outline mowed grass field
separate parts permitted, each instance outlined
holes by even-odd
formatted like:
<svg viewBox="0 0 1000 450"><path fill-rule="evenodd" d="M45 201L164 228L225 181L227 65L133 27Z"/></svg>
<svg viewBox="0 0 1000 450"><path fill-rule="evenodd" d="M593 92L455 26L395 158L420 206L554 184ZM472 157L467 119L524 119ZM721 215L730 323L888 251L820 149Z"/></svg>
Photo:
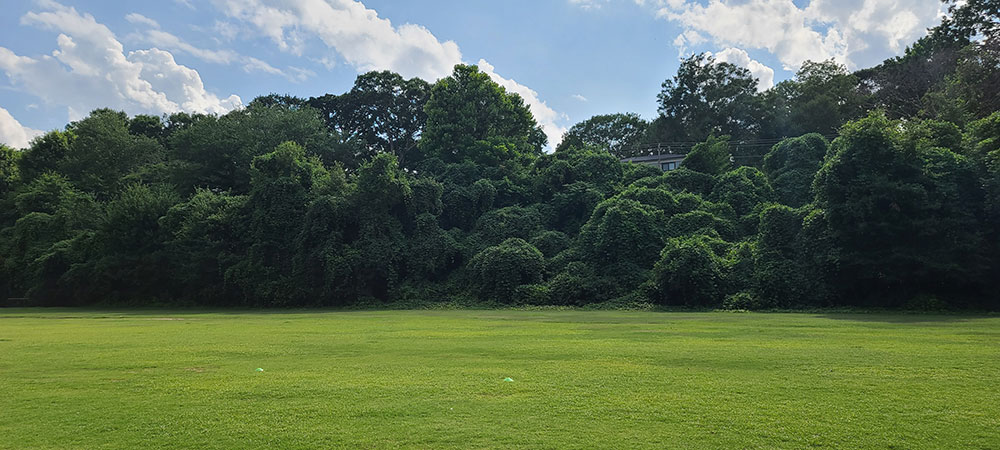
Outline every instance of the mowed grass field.
<svg viewBox="0 0 1000 450"><path fill-rule="evenodd" d="M592 448L801 448L814 447L931 448L1000 448L1000 317L545 311L231 312L149 311L137 312L0 309L0 448L323 448L451 447Z"/></svg>

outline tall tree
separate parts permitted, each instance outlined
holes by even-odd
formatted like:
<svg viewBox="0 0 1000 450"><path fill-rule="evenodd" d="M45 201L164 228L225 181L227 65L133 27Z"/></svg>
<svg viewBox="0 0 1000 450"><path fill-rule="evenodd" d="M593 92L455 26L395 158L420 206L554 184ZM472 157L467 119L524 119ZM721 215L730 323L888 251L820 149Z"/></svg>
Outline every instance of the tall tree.
<svg viewBox="0 0 1000 450"><path fill-rule="evenodd" d="M649 124L636 113L615 114L598 115L577 124L572 127L564 134L563 139L556 148L556 152L564 151L573 146L593 146L607 151L618 158L624 158L636 155L646 129Z"/></svg>
<svg viewBox="0 0 1000 450"><path fill-rule="evenodd" d="M425 108L428 118L420 143L420 149L425 156L438 158L447 163L469 160L488 165L495 165L502 161L525 159L529 160L541 154L547 138L521 97L515 93L509 93L476 67L467 65L457 65L452 75L439 80L432 88L431 96Z"/></svg>
<svg viewBox="0 0 1000 450"><path fill-rule="evenodd" d="M747 69L724 62L718 62L710 55L702 53L689 57L682 62L676 76L664 82L658 98L659 111L665 122L666 141L701 141L712 135L729 135L737 139L755 136L761 130L762 106L757 93L758 82Z"/></svg>
<svg viewBox="0 0 1000 450"><path fill-rule="evenodd" d="M5 199L13 187L15 183L19 181L19 177L18 160L20 159L21 153L5 145L0 144L0 204Z"/></svg>
<svg viewBox="0 0 1000 450"><path fill-rule="evenodd" d="M332 165L337 162L354 163L351 148L342 143L338 136L327 129L316 111L311 108L291 108L283 106L266 106L262 102L221 116L198 118L189 125L182 127L170 137L171 158L182 162L174 167L174 178L191 191L199 187L232 191L238 194L249 193L251 181L251 164L254 158L272 152L280 144L291 141L304 148L307 154L319 157L324 163Z"/></svg>
<svg viewBox="0 0 1000 450"><path fill-rule="evenodd" d="M890 120L882 113L873 113L867 117L845 125L814 182L817 206L825 211L838 258L838 275L834 284L843 288L844 296L886 304L923 290L942 293L965 286L983 272L982 233L975 220L978 191L974 169L967 159L947 149L921 144L919 139L906 139L898 123Z"/></svg>
<svg viewBox="0 0 1000 450"><path fill-rule="evenodd" d="M304 148L293 142L285 142L277 146L272 152L254 158L251 165L251 189L246 205L245 237L249 245L247 256L229 269L225 275L227 280L242 288L245 298L252 304L260 306L282 305L291 300L301 300L301 291L292 276L295 238L299 231L311 199L329 185L331 177L316 156L307 156Z"/></svg>
<svg viewBox="0 0 1000 450"><path fill-rule="evenodd" d="M763 169L770 180L780 203L796 208L811 202L813 198L811 191L812 181L829 148L829 144L824 137L818 134L809 134L794 138L786 139L775 145L764 158Z"/></svg>
<svg viewBox="0 0 1000 450"><path fill-rule="evenodd" d="M892 118L912 117L917 115L923 106L924 95L941 86L949 75L953 73L959 58L959 53L969 42L968 38L948 33L931 33L908 47L903 55L888 59L876 67L860 70L855 73L860 82L861 92L871 98L870 106L884 109Z"/></svg>
<svg viewBox="0 0 1000 450"><path fill-rule="evenodd" d="M134 135L129 132L129 119L125 113L106 109L99 109L92 112L90 116L69 125L66 130L70 134L69 147L60 165L60 170L79 188L105 198L112 196L122 185L122 178L141 166L162 161L164 157L164 149L156 140L144 135Z"/></svg>
<svg viewBox="0 0 1000 450"><path fill-rule="evenodd" d="M858 78L848 72L845 67L831 60L819 62L806 61L797 72L794 80L783 81L765 95L771 107L776 108L774 121L776 128L772 133L777 136L797 136L809 133L833 134L843 123L862 116L867 98L861 94L858 85Z"/></svg>
<svg viewBox="0 0 1000 450"><path fill-rule="evenodd" d="M943 3L948 4L950 17L945 19L939 28L945 31L970 37L978 35L988 40L1000 38L1000 3L995 0L942 0Z"/></svg>
<svg viewBox="0 0 1000 450"><path fill-rule="evenodd" d="M358 76L351 90L341 95L330 94L310 99L308 103L321 111L323 117L330 128L340 133L345 139L358 141L366 150L366 154L390 153L396 156L402 166L406 164L407 158L416 147L418 139L427 119L424 107L430 95L430 84L419 78L405 79L398 74L388 71L373 71Z"/></svg>

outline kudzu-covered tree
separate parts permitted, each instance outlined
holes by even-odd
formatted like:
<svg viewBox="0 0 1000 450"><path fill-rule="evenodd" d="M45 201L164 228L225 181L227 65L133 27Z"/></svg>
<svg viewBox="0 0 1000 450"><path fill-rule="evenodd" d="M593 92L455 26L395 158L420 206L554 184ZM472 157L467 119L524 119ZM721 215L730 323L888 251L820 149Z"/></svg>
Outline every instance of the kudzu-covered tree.
<svg viewBox="0 0 1000 450"><path fill-rule="evenodd" d="M473 281L474 289L487 298L504 303L511 303L518 288L524 285L533 284L541 281L545 263L543 254L532 245L520 238L510 238L495 246L488 247L473 257L469 264L470 275Z"/></svg>
<svg viewBox="0 0 1000 450"><path fill-rule="evenodd" d="M820 134L808 134L802 136L783 140L772 148L765 156L763 162L763 170L770 181L778 200L783 204L796 208L811 202L813 198L811 187L815 174L818 170L829 148L829 143Z"/></svg>

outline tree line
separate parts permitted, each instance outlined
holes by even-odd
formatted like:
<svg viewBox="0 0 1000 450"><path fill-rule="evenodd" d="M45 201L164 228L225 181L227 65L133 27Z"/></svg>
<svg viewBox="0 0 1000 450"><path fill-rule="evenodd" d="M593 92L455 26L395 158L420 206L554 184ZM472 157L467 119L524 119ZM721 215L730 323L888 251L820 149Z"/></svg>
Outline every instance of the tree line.
<svg viewBox="0 0 1000 450"><path fill-rule="evenodd" d="M333 306L430 303L537 305L645 304L752 309L851 306L924 308L957 307L996 309L1000 261L1000 50L996 7L988 0L952 4L952 14L899 57L853 73L832 61L805 63L795 77L761 93L748 70L701 55L687 58L658 95L660 117L648 122L634 114L599 115L571 127L553 153L542 152L547 139L521 97L502 88L474 66L460 65L434 84L385 71L362 74L348 92L311 98L269 95L222 116L180 113L159 117L100 109L17 150L0 145L0 299L35 305L133 304L138 305ZM646 153L644 143L694 142L679 169L666 172L620 159ZM761 150L735 143L768 139L779 143Z"/></svg>

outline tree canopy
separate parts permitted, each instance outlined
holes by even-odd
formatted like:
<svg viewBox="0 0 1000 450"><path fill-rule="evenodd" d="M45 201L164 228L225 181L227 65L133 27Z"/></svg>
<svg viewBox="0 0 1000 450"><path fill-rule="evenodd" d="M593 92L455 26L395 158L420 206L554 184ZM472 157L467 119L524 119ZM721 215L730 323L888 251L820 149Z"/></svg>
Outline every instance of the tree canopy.
<svg viewBox="0 0 1000 450"><path fill-rule="evenodd" d="M972 0L951 3L953 14L899 57L853 73L831 61L805 62L793 78L761 93L750 71L702 54L686 58L658 95L660 116L648 121L632 113L597 115L570 128L552 153L543 152L547 139L525 102L473 66L457 65L451 75L432 83L387 72L362 73L348 90L307 99L277 94L257 98L246 107L220 116L182 113L159 117L103 109L38 137L23 151L0 145L0 299L25 298L33 305L158 305L411 307L440 302L461 305L589 305L759 309L855 306L1000 309L995 293L1000 275L1000 125L995 2ZM687 154L676 170L621 161L653 142Z"/></svg>

